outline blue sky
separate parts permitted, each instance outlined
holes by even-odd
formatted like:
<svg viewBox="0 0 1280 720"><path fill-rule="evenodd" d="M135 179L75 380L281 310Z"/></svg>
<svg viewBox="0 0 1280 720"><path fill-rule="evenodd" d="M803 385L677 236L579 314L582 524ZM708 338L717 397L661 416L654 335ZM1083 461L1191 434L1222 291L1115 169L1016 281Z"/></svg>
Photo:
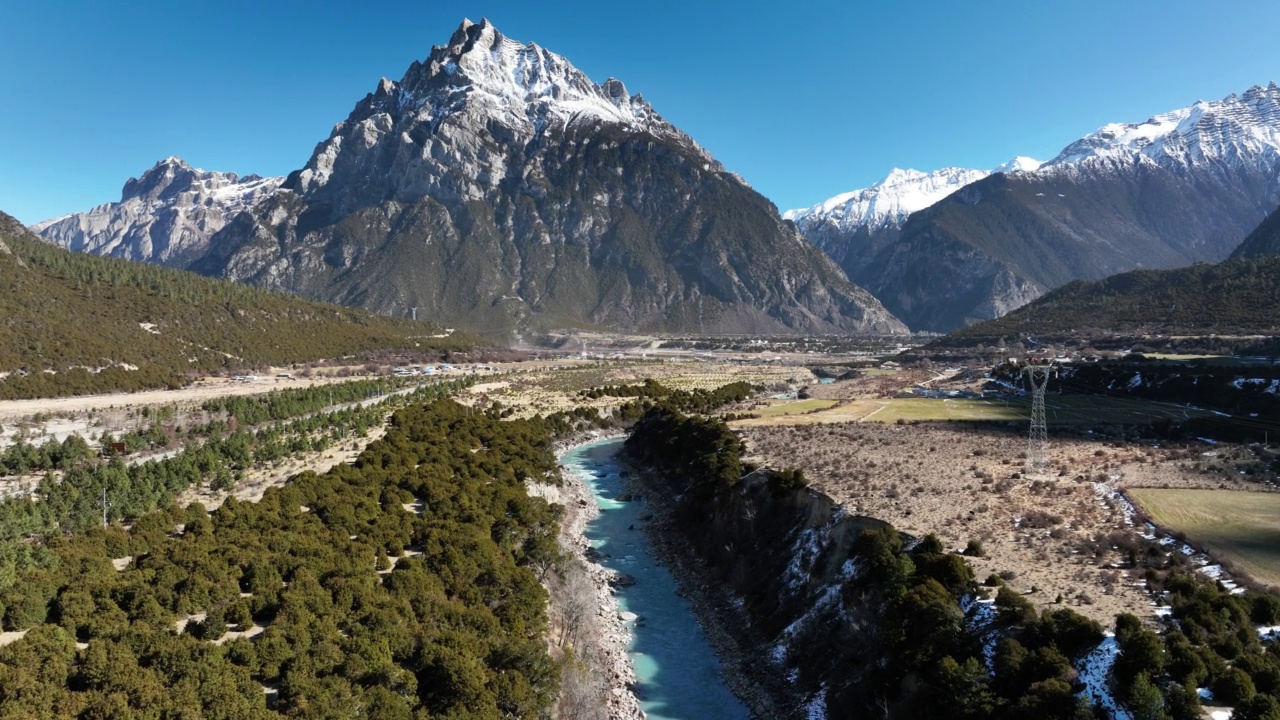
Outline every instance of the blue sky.
<svg viewBox="0 0 1280 720"><path fill-rule="evenodd" d="M597 82L615 75L783 209L812 204L837 193L871 184L896 166L929 170L947 166L990 167L1019 154L1048 159L1070 141L1110 121L1134 121L1202 99L1214 99L1280 78L1280 2L1243 0L1238 2L924 2L667 2L382 2L370 4L286 0L185 3L14 0L0 5L0 153L0 208L29 223L118 199L121 185L165 156L177 154L200 168L283 175L304 164L314 146L383 75L395 79L449 36L463 17L488 18L509 38L535 42L565 56Z"/></svg>

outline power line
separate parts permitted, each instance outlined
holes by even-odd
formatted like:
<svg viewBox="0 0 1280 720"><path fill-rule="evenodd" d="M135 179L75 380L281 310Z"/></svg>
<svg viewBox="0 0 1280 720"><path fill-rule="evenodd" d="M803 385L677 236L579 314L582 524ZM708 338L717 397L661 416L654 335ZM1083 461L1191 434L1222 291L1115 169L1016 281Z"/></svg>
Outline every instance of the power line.
<svg viewBox="0 0 1280 720"><path fill-rule="evenodd" d="M1049 376L1054 368L1046 365L1027 365L1023 372L1027 375L1033 394L1030 430L1027 455L1033 472L1044 472L1049 464L1048 454L1047 421L1045 397Z"/></svg>

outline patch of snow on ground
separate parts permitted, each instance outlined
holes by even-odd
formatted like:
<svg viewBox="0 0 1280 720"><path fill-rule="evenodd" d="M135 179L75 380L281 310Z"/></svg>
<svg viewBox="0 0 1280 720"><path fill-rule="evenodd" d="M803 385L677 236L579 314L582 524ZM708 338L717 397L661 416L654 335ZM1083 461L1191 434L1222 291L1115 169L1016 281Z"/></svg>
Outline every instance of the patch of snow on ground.
<svg viewBox="0 0 1280 720"><path fill-rule="evenodd" d="M804 709L807 720L826 720L827 715L825 710L827 689L823 686L806 705L805 703Z"/></svg>
<svg viewBox="0 0 1280 720"><path fill-rule="evenodd" d="M792 558L787 568L785 578L789 588L796 589L803 583L806 571L805 567L809 566L821 551L819 531L814 529L805 529L796 542Z"/></svg>
<svg viewBox="0 0 1280 720"><path fill-rule="evenodd" d="M1216 581L1232 594L1243 594L1244 590L1226 574L1221 565L1217 564L1207 564L1210 560L1205 556L1196 558L1197 563L1204 562L1203 566L1198 568L1199 572Z"/></svg>
<svg viewBox="0 0 1280 720"><path fill-rule="evenodd" d="M1095 494L1104 506L1114 505L1122 512L1125 525L1133 525L1136 510L1132 503L1119 491L1109 484L1120 479L1119 475L1112 475L1109 479L1108 483L1094 482L1093 486Z"/></svg>
<svg viewBox="0 0 1280 720"><path fill-rule="evenodd" d="M1081 681L1085 687L1081 692L1092 700L1094 704L1107 709L1116 720L1133 720L1129 711L1119 704L1112 695L1108 683L1108 677L1118 652L1118 645L1113 634L1108 634L1099 645L1082 660L1077 668Z"/></svg>
<svg viewBox="0 0 1280 720"><path fill-rule="evenodd" d="M985 665L989 672L993 672L993 665L999 633L992 628L996 620L997 616L994 600L983 599L970 602L966 608L962 600L962 608L964 609L966 626L973 634L981 639L983 644L982 651Z"/></svg>
<svg viewBox="0 0 1280 720"><path fill-rule="evenodd" d="M786 639L790 637L784 630L784 639L773 646L769 652L771 660L777 665L781 666L785 663L787 655L787 648Z"/></svg>

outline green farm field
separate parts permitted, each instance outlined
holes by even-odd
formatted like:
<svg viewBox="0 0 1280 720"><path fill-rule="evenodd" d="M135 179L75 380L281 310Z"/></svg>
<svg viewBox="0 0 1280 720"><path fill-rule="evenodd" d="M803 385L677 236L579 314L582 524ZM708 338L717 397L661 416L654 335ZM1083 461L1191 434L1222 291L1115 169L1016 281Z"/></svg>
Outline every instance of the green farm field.
<svg viewBox="0 0 1280 720"><path fill-rule="evenodd" d="M831 423L858 421L887 423L919 421L1022 421L1030 418L1030 401L1025 398L995 399L963 399L896 398L885 400L857 400L844 402L824 410L813 412L814 408L792 409L811 401L775 406L769 409L755 411L759 418L737 422L743 425ZM1143 424L1162 419L1184 420L1208 413L1165 403L1095 396L1066 395L1046 397L1047 419L1051 429L1054 425Z"/></svg>
<svg viewBox="0 0 1280 720"><path fill-rule="evenodd" d="M824 410L836 405L838 401L822 399L808 399L800 401L776 405L754 411L755 414L765 417L784 415L791 415L811 412L817 410Z"/></svg>
<svg viewBox="0 0 1280 720"><path fill-rule="evenodd" d="M1280 586L1280 493L1269 493L1225 490L1134 488L1124 491L1157 525L1169 531L1185 533L1192 543L1205 549L1216 558L1229 561L1260 583Z"/></svg>

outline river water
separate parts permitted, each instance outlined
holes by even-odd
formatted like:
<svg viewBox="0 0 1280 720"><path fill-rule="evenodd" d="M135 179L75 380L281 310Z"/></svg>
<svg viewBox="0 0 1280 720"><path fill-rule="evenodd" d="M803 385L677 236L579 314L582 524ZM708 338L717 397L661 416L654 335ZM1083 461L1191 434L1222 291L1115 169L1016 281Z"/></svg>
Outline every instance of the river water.
<svg viewBox="0 0 1280 720"><path fill-rule="evenodd" d="M616 595L620 612L635 613L640 619L627 623L633 636L628 649L637 678L640 707L652 720L747 720L751 715L721 681L720 664L693 615L690 604L676 593L677 585L668 570L654 560L637 517L645 512L644 502L621 502L616 499L627 490L615 460L623 441L616 438L580 446L561 455L560 462L587 485L602 512L585 528L588 541L604 556L601 564L636 579L635 585L619 588Z"/></svg>

